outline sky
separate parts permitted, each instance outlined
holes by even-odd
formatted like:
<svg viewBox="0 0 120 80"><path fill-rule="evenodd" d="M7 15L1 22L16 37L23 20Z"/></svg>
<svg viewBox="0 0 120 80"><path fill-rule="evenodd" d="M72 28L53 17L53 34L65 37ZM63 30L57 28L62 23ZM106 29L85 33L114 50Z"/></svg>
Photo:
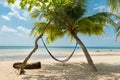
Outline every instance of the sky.
<svg viewBox="0 0 120 80"><path fill-rule="evenodd" d="M7 1L5 0L0 0L0 46L33 46L36 37L33 37L29 36L31 29L32 29L35 22L38 21L38 20L30 18L29 13L27 10L21 10L19 6L19 1L18 1L13 5L7 4ZM85 45L86 46L93 46L93 47L97 46L102 47L102 46L111 47L120 47L120 39L117 40L119 41L115 41L115 32L113 27L111 26L106 26L104 29L104 35L102 36L96 36L94 35L92 36L78 35L79 37ZM89 0L89 5L87 5L88 9L88 13L85 15L90 15L94 14L98 12L104 11L108 11L109 9L106 4L105 0ZM69 37L68 39L68 36L65 36L65 37L56 41L49 45L52 46L73 46L75 45L75 41L74 40L71 44ZM41 40L39 40L39 46L43 46L43 43L42 45Z"/></svg>

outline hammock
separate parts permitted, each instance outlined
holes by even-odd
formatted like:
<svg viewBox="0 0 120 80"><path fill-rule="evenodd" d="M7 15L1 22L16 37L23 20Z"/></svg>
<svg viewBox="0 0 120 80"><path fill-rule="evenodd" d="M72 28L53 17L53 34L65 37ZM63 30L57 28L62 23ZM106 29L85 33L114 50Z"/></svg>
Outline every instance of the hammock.
<svg viewBox="0 0 120 80"><path fill-rule="evenodd" d="M68 58L64 59L65 60L60 60L58 59L54 56L52 54L47 47L42 37L41 38L41 39L43 43L45 48L51 57L55 60L59 62L67 62L73 55L77 47L77 42L74 49Z"/></svg>

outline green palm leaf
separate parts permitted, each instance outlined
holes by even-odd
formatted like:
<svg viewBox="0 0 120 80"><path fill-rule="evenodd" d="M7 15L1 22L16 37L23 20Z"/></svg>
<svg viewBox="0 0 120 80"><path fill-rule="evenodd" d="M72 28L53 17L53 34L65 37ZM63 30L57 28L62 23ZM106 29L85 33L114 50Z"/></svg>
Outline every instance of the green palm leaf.
<svg viewBox="0 0 120 80"><path fill-rule="evenodd" d="M34 25L34 26L30 34L32 37L32 35L35 36L39 36L37 35L41 34L42 30L43 30L45 25L46 25L46 23L40 22L36 22Z"/></svg>
<svg viewBox="0 0 120 80"><path fill-rule="evenodd" d="M118 33L117 31L116 37L116 41L120 36L120 31Z"/></svg>
<svg viewBox="0 0 120 80"><path fill-rule="evenodd" d="M45 33L47 37L46 40L46 41L48 44L60 38L63 38L66 33L62 27L54 25L55 24L51 24L51 26L50 24Z"/></svg>
<svg viewBox="0 0 120 80"><path fill-rule="evenodd" d="M112 20L112 17L114 17L118 19L120 19L120 17L114 14L107 12L101 12L99 13L98 13L88 17L89 19L95 23L99 23L107 25L111 25L115 27L118 27L118 24L114 22L116 21Z"/></svg>
<svg viewBox="0 0 120 80"><path fill-rule="evenodd" d="M64 28L63 30L61 26L61 28L56 27L56 25L51 24L49 25L48 26L48 27L45 32L44 34L47 36L46 41L48 44L60 38L64 37L64 36L66 32L65 33ZM37 22L34 24L34 28L32 30L30 35L33 36L31 35L36 36L37 36L41 34L42 30L43 30L45 25L47 25L45 23Z"/></svg>
<svg viewBox="0 0 120 80"><path fill-rule="evenodd" d="M114 13L120 13L119 11L120 5L120 0L107 0L107 2L111 11Z"/></svg>
<svg viewBox="0 0 120 80"><path fill-rule="evenodd" d="M104 26L108 25L112 25L113 26L117 29L119 28L118 24L114 22L113 17L117 19L120 19L120 17L112 13L106 12L102 12L91 15L92 16L83 17L86 11L86 0L70 0L69 2L59 1L53 1L51 0L50 4L49 4L43 7L46 7L46 9L36 9L31 12L31 17L35 18L38 17L41 19L40 15L41 16L49 20L52 20L52 25L51 23L45 32L45 33L47 37L46 41L49 43L54 41L62 37L66 34L70 34L67 27L66 26L72 27L70 28L73 29L74 33L78 34L78 33L90 35L102 35L104 32ZM39 23L35 23L35 27L33 29L31 33L34 33L34 36L39 35L44 27L46 23L37 22ZM51 9L51 5L52 3L52 7ZM72 36L71 39L72 41ZM75 28L75 32L74 30ZM66 32L63 32L64 31Z"/></svg>
<svg viewBox="0 0 120 80"><path fill-rule="evenodd" d="M75 32L78 33L86 34L91 35L93 34L98 35L103 35L101 34L105 31L103 31L103 26L104 26L106 25L102 24L95 23L88 18L84 18L80 20L78 20L77 24L77 28Z"/></svg>

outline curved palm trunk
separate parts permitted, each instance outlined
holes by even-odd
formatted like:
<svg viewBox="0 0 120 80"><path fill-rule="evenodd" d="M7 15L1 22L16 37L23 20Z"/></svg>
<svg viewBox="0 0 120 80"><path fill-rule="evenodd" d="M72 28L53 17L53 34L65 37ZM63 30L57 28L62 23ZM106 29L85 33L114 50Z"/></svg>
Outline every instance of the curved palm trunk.
<svg viewBox="0 0 120 80"><path fill-rule="evenodd" d="M90 55L85 46L82 42L78 37L76 34L72 33L71 34L79 45L80 45L85 55L88 62L94 71L97 71L97 69L94 64Z"/></svg>
<svg viewBox="0 0 120 80"><path fill-rule="evenodd" d="M34 48L30 53L25 59L22 64L20 68L20 74L19 72L20 75L24 73L26 71L23 70L27 62L30 58L33 53L38 49L38 43L37 45L38 40L43 36L41 34L40 37L39 35L35 41L35 47Z"/></svg>
<svg viewBox="0 0 120 80"><path fill-rule="evenodd" d="M43 35L43 34L47 27L50 23L52 21L49 21L46 25L41 34L41 35L38 36L35 41L35 46L28 56L27 56L21 65L20 70L20 74L19 72L20 76L22 74L24 74L25 70L24 72L24 68L27 62L35 51L38 49L38 41Z"/></svg>

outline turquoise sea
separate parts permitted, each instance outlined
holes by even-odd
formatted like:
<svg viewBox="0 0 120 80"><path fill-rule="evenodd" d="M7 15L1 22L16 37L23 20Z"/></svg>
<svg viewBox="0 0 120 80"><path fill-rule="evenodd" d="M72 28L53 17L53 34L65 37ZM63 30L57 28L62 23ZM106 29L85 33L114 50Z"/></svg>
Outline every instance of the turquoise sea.
<svg viewBox="0 0 120 80"><path fill-rule="evenodd" d="M19 60L23 59L28 55L31 50L32 50L33 46L0 46L0 61L9 60ZM75 47L64 47L66 46L57 47L51 46L53 47L48 47L48 48L54 56L59 57L65 57L69 55L72 51L74 48ZM102 51L104 52L108 52L112 51L116 52L120 52L120 47L87 47L88 51L93 52L99 51L102 52ZM50 57L45 48L43 47L39 47L39 49L33 54L32 58L35 59L44 58L48 58ZM80 52L82 51L80 47L77 47L76 52ZM68 55L64 55L64 53L68 53Z"/></svg>

